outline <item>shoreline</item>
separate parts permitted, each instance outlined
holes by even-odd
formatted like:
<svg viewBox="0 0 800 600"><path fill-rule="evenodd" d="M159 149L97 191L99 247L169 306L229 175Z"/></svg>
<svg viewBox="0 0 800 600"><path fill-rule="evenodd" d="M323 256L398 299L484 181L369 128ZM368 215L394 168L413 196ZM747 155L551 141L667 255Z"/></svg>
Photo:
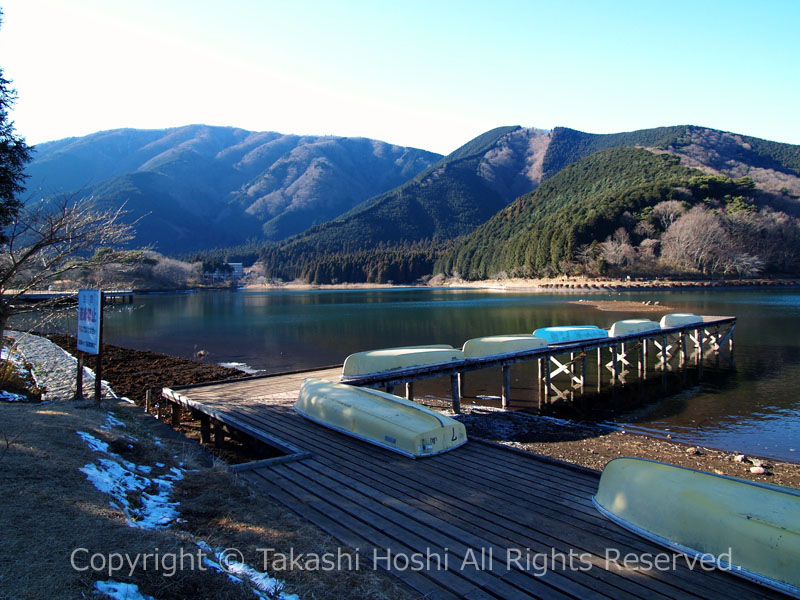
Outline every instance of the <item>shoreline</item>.
<svg viewBox="0 0 800 600"><path fill-rule="evenodd" d="M608 461L619 456L639 456L710 472L770 483L800 487L800 463L746 456L737 461L738 452L690 445L685 443L628 432L622 429L610 431L606 428L583 423L563 422L551 418L465 406L464 421L469 423L468 434L569 463L600 471ZM129 398L141 408L144 404L144 390L209 381L209 370L219 369L216 379L238 376L236 371L197 361L155 353L104 345L105 357L114 364L104 364L104 377L119 395ZM65 336L50 336L64 348L71 351L74 341ZM766 473L750 473L750 467L757 466L757 462L766 465ZM290 398L278 402L291 402Z"/></svg>
<svg viewBox="0 0 800 600"><path fill-rule="evenodd" d="M483 290L500 292L593 293L711 289L722 290L760 290L773 288L790 289L800 289L800 279L785 277L773 279L723 280L695 280L647 279L635 278L630 280L610 278L596 279L577 277L561 277L557 278L516 278L469 281L455 278L437 279L435 283L423 283L419 282L402 284L369 282L324 284L312 284L298 281L260 284L246 283L239 286L225 285L202 285L191 287L158 289L154 288L131 288L132 293L138 295L150 295L223 291L257 292L262 291L329 291L362 290L437 289ZM75 295L78 289L53 291L53 295ZM39 294L48 292L31 291L26 294Z"/></svg>
<svg viewBox="0 0 800 600"><path fill-rule="evenodd" d="M695 289L733 289L800 288L800 280L791 278L740 280L642 280L570 278L536 279L511 278L501 280L495 279L472 281L457 279L444 280L435 284L428 283L404 284L358 283L314 284L296 282L263 284L247 284L237 289L241 291L263 291L286 290L296 291L313 290L345 290L450 288L455 289L481 289L498 291L541 292L570 292L581 293L592 292L601 293L606 292L665 291Z"/></svg>

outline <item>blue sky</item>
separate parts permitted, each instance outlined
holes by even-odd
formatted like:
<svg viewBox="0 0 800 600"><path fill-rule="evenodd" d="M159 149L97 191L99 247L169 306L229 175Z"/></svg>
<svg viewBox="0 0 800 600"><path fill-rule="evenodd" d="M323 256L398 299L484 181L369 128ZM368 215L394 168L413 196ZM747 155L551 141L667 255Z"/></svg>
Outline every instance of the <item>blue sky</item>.
<svg viewBox="0 0 800 600"><path fill-rule="evenodd" d="M202 123L290 133L369 137L447 154L486 130L506 124L550 128L560 125L600 134L682 123L701 125L800 145L800 1L587 1L305 0L135 0L0 0L5 15L0 35L0 65L17 90L18 100L13 115L18 133L34 143L121 127L156 128Z"/></svg>

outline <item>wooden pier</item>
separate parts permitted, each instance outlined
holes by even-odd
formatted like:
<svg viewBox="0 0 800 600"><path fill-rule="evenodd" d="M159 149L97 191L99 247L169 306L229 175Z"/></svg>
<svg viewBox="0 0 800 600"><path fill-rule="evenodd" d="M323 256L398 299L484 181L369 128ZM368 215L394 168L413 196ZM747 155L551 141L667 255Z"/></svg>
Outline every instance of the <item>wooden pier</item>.
<svg viewBox="0 0 800 600"><path fill-rule="evenodd" d="M613 337L559 344L518 352L385 372L341 378L341 382L362 387L383 387L392 393L396 386L405 386L405 397L413 401L413 385L415 381L450 376L453 411L459 413L466 373L492 368L501 367L501 400L503 408L508 408L511 389L510 367L515 363L538 361L537 401L546 403L585 391L588 385L587 364L590 355L596 355L597 390L601 392L606 378L611 387L623 384L635 364L638 376L646 378L650 369L664 373L685 368L692 362L701 368L706 353L719 354L726 345L731 361L733 354L733 338L737 318L704 316L702 323ZM562 382L555 381L561 375Z"/></svg>
<svg viewBox="0 0 800 600"><path fill-rule="evenodd" d="M456 450L434 457L413 460L312 423L294 412L291 405L305 376L337 378L342 369L332 368L162 390L166 399L205 418L207 430L236 431L261 440L284 452L283 456L233 467L257 489L333 535L345 548L357 550L358 563L345 562L341 568L385 569L429 599L466 599L703 598L708 599L779 598L783 596L719 570L707 570L625 531L600 515L590 502L598 483L598 473L493 443L474 439Z"/></svg>

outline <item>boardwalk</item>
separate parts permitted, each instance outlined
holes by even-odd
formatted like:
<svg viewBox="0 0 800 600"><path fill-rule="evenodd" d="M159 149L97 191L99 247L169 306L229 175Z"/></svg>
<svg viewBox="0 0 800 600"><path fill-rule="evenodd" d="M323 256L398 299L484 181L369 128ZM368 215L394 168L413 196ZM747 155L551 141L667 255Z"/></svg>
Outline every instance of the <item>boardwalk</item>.
<svg viewBox="0 0 800 600"><path fill-rule="evenodd" d="M435 599L618 598L779 598L783 596L720 571L688 567L686 560L634 536L600 516L590 501L599 481L596 473L483 441L469 441L465 446L440 456L415 461L315 425L296 414L290 405L304 376L338 377L339 369L164 390L165 397L215 419L281 445L291 455L241 466L237 470L255 487L336 537L345 546L358 549L360 568L386 568L427 598ZM649 568L655 558L665 562L663 570Z"/></svg>

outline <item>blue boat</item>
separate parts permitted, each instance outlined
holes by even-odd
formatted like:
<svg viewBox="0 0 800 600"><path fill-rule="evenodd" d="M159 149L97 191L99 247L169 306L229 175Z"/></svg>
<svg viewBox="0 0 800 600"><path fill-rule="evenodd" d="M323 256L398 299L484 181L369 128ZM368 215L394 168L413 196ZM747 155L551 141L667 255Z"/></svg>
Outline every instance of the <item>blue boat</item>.
<svg viewBox="0 0 800 600"><path fill-rule="evenodd" d="M556 326L541 328L534 331L533 335L538 338L544 339L549 344L558 344L607 338L609 333L604 329L591 325L584 325L582 326Z"/></svg>

